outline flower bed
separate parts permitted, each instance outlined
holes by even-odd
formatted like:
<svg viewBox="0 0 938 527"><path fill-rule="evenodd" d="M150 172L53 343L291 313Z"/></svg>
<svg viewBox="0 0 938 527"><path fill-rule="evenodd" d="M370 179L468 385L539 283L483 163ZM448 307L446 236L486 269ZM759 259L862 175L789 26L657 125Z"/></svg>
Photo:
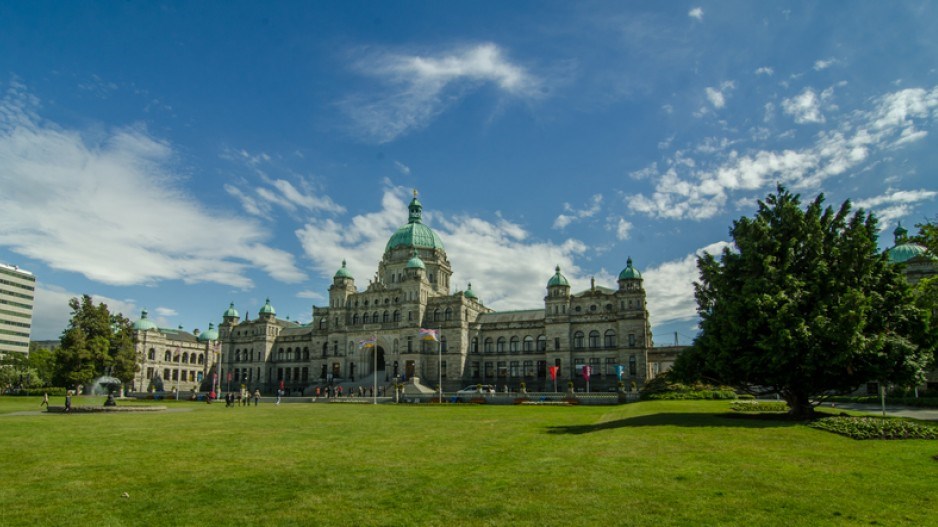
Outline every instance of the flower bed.
<svg viewBox="0 0 938 527"><path fill-rule="evenodd" d="M825 418L812 422L809 426L860 440L865 439L938 439L938 427L931 425L903 419L871 417L836 416Z"/></svg>

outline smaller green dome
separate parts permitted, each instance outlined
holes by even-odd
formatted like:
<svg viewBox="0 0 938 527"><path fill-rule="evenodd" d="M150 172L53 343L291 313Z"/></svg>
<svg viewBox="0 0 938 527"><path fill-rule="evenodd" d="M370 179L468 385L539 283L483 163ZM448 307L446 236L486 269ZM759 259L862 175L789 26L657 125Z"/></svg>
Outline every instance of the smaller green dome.
<svg viewBox="0 0 938 527"><path fill-rule="evenodd" d="M561 273L559 264L555 269L555 275L550 279L548 283L548 287L558 286L562 286L569 287L569 283L565 277Z"/></svg>
<svg viewBox="0 0 938 527"><path fill-rule="evenodd" d="M276 311L271 304L268 297L264 306L259 310L259 315L268 315L272 316L276 315Z"/></svg>
<svg viewBox="0 0 938 527"><path fill-rule="evenodd" d="M342 267L335 273L334 278L342 278L353 279L353 277L349 271L346 266L346 260L342 260Z"/></svg>
<svg viewBox="0 0 938 527"><path fill-rule="evenodd" d="M141 313L141 317L139 320L135 321L132 327L136 331L145 331L158 329L156 324L151 321L147 318L148 314L147 310L143 309Z"/></svg>
<svg viewBox="0 0 938 527"><path fill-rule="evenodd" d="M463 294L465 298L478 299L477 295L472 291L471 287L471 283L469 283L467 289Z"/></svg>
<svg viewBox="0 0 938 527"><path fill-rule="evenodd" d="M406 265L406 269L415 269L417 268L422 269L426 269L424 262L419 257L416 250L414 250L414 256L410 259Z"/></svg>
<svg viewBox="0 0 938 527"><path fill-rule="evenodd" d="M214 328L214 324L210 322L208 329L204 332L200 333L196 339L200 342L216 341L219 337L218 331Z"/></svg>
<svg viewBox="0 0 938 527"><path fill-rule="evenodd" d="M640 279L642 278L641 274L638 270L634 268L632 263L632 259L629 257L627 260L627 265L625 269L619 274L619 280L623 280Z"/></svg>
<svg viewBox="0 0 938 527"><path fill-rule="evenodd" d="M239 314L238 312L234 307L233 301L223 314L223 318L239 318Z"/></svg>

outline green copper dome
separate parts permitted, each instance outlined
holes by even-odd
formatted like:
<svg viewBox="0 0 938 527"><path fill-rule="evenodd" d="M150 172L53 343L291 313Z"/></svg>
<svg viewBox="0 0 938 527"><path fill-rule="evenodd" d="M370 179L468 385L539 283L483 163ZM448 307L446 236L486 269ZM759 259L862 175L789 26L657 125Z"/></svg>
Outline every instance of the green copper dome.
<svg viewBox="0 0 938 527"><path fill-rule="evenodd" d="M422 223L422 206L417 199L415 190L413 199L409 205L409 215L408 224L401 227L390 238L386 246L386 252L401 246L410 247L445 250L441 239L434 231Z"/></svg>
<svg viewBox="0 0 938 527"><path fill-rule="evenodd" d="M354 279L346 266L346 262L344 259L342 262L342 266L335 274L334 278L341 278Z"/></svg>
<svg viewBox="0 0 938 527"><path fill-rule="evenodd" d="M917 257L925 257L929 259L934 259L925 247L912 243L906 243L890 248L887 252L890 263L902 263Z"/></svg>
<svg viewBox="0 0 938 527"><path fill-rule="evenodd" d="M147 319L148 314L147 310L143 309L141 313L141 318L133 323L133 329L136 331L142 331L153 330L158 329L155 323Z"/></svg>
<svg viewBox="0 0 938 527"><path fill-rule="evenodd" d="M277 314L270 302L268 297L264 306L259 310L259 315L269 315L273 316Z"/></svg>
<svg viewBox="0 0 938 527"><path fill-rule="evenodd" d="M888 259L892 263L902 263L918 257L924 257L930 260L935 259L925 247L908 241L908 231L899 222L897 228L893 231L895 246L887 250Z"/></svg>
<svg viewBox="0 0 938 527"><path fill-rule="evenodd" d="M478 299L477 295L472 291L471 287L471 283L469 283L467 289L463 294L465 298Z"/></svg>
<svg viewBox="0 0 938 527"><path fill-rule="evenodd" d="M238 312L234 307L233 301L223 314L223 318L239 318L239 314Z"/></svg>
<svg viewBox="0 0 938 527"><path fill-rule="evenodd" d="M565 277L561 274L559 264L555 269L555 274L549 281L547 285L548 287L557 286L564 286L569 287L569 283Z"/></svg>
<svg viewBox="0 0 938 527"><path fill-rule="evenodd" d="M214 328L214 324L210 323L208 330L199 334L197 338L198 342L203 342L214 341L218 340L219 336L218 331Z"/></svg>
<svg viewBox="0 0 938 527"><path fill-rule="evenodd" d="M641 274L638 270L634 268L632 263L632 259L629 257L627 260L627 265L625 269L619 274L619 280L640 279L642 278Z"/></svg>
<svg viewBox="0 0 938 527"><path fill-rule="evenodd" d="M406 269L413 269L417 268L422 269L426 269L424 262L419 257L415 248L413 257L410 259L406 265Z"/></svg>

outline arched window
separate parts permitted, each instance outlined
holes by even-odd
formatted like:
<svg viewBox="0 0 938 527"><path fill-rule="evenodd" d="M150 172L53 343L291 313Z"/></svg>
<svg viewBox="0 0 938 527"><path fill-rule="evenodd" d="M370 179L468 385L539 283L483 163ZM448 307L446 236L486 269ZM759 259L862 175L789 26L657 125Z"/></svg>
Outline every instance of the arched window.
<svg viewBox="0 0 938 527"><path fill-rule="evenodd" d="M184 352L182 356L182 362L184 363L188 363L188 352Z"/></svg>
<svg viewBox="0 0 938 527"><path fill-rule="evenodd" d="M433 315L433 321L440 321L441 319L441 313L439 309L438 308L434 310Z"/></svg>
<svg viewBox="0 0 938 527"><path fill-rule="evenodd" d="M542 352L547 350L547 344L546 346L547 341L545 335L539 335L537 338L537 350Z"/></svg>
<svg viewBox="0 0 938 527"><path fill-rule="evenodd" d="M604 337L604 347L609 348L616 348L616 335L615 331L610 329L605 332Z"/></svg>
<svg viewBox="0 0 938 527"><path fill-rule="evenodd" d="M370 317L368 313L364 313L362 316L362 322L363 324L367 324L370 323Z"/></svg>
<svg viewBox="0 0 938 527"><path fill-rule="evenodd" d="M284 352L283 348L278 349L278 353L277 357L278 361L282 361L284 358Z"/></svg>
<svg viewBox="0 0 938 527"><path fill-rule="evenodd" d="M239 362L241 359L240 349L236 349L235 351L234 358L235 362Z"/></svg>
<svg viewBox="0 0 938 527"><path fill-rule="evenodd" d="M353 315L353 325L358 325L359 323L359 316L357 313Z"/></svg>
<svg viewBox="0 0 938 527"><path fill-rule="evenodd" d="M577 331L574 335L574 349L582 349L584 346L584 335L582 331Z"/></svg>
<svg viewBox="0 0 938 527"><path fill-rule="evenodd" d="M478 353L479 351L479 347L478 349L479 344L478 339L477 337L473 337L471 341L471 345L470 350L471 353Z"/></svg>
<svg viewBox="0 0 938 527"><path fill-rule="evenodd" d="M452 317L453 313L452 309L448 307L445 311L444 316L446 321L448 321L452 320Z"/></svg>
<svg viewBox="0 0 938 527"><path fill-rule="evenodd" d="M600 347L600 333L595 330L589 332L589 348L595 349Z"/></svg>
<svg viewBox="0 0 938 527"><path fill-rule="evenodd" d="M168 362L171 361L171 355L170 351L167 350L164 355L164 361Z"/></svg>
<svg viewBox="0 0 938 527"><path fill-rule="evenodd" d="M384 323L388 323L390 320L390 314L388 311L384 311L383 316L383 321Z"/></svg>
<svg viewBox="0 0 938 527"><path fill-rule="evenodd" d="M631 355L629 359L629 375L633 376L637 374L637 362L636 357L635 355Z"/></svg>
<svg viewBox="0 0 938 527"><path fill-rule="evenodd" d="M303 360L309 360L310 356L309 355L309 349L308 347L304 347L303 350Z"/></svg>
<svg viewBox="0 0 938 527"><path fill-rule="evenodd" d="M512 353L518 353L520 350L520 339L516 336L512 336L510 340L509 347L509 351Z"/></svg>
<svg viewBox="0 0 938 527"><path fill-rule="evenodd" d="M202 365L203 363L204 365L204 354L199 354L198 357L198 364Z"/></svg>
<svg viewBox="0 0 938 527"><path fill-rule="evenodd" d="M193 352L190 356L190 362L191 364L195 364L196 362L196 354Z"/></svg>
<svg viewBox="0 0 938 527"><path fill-rule="evenodd" d="M379 323L380 320L379 315L379 314L376 310L373 314L372 322L375 323Z"/></svg>
<svg viewBox="0 0 938 527"><path fill-rule="evenodd" d="M396 322L400 322L401 318L401 314L399 310L395 310L393 313L393 321Z"/></svg>
<svg viewBox="0 0 938 527"><path fill-rule="evenodd" d="M325 329L326 319L325 317L320 318L319 327L321 329Z"/></svg>
<svg viewBox="0 0 938 527"><path fill-rule="evenodd" d="M296 361L300 361L301 359L301 352L299 348L297 348L294 352L294 360Z"/></svg>
<svg viewBox="0 0 938 527"><path fill-rule="evenodd" d="M525 353L534 351L534 339L531 335L524 336L523 346L523 350Z"/></svg>
<svg viewBox="0 0 938 527"><path fill-rule="evenodd" d="M156 354L156 350L154 348L150 348L149 350L148 357L149 360L156 360L155 358Z"/></svg>
<svg viewBox="0 0 938 527"><path fill-rule="evenodd" d="M447 351L447 342L446 337L441 335L440 338L441 353L446 353Z"/></svg>
<svg viewBox="0 0 938 527"><path fill-rule="evenodd" d="M487 353L493 353L494 349L493 348L493 339L489 337L485 339L484 344L484 352Z"/></svg>
<svg viewBox="0 0 938 527"><path fill-rule="evenodd" d="M496 346L496 352L499 353L505 353L506 349L505 350L506 344L506 340L504 337L500 337L497 339Z"/></svg>

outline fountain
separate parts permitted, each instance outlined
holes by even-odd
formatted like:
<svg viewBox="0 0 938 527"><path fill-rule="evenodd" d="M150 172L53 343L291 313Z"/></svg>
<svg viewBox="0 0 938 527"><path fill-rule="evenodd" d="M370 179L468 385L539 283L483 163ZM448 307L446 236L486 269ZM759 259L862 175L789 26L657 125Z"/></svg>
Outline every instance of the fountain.
<svg viewBox="0 0 938 527"><path fill-rule="evenodd" d="M120 391L122 392L123 384L121 380L111 376L105 375L92 380L91 393L95 395L108 395L116 391ZM119 395L123 396L122 393Z"/></svg>

